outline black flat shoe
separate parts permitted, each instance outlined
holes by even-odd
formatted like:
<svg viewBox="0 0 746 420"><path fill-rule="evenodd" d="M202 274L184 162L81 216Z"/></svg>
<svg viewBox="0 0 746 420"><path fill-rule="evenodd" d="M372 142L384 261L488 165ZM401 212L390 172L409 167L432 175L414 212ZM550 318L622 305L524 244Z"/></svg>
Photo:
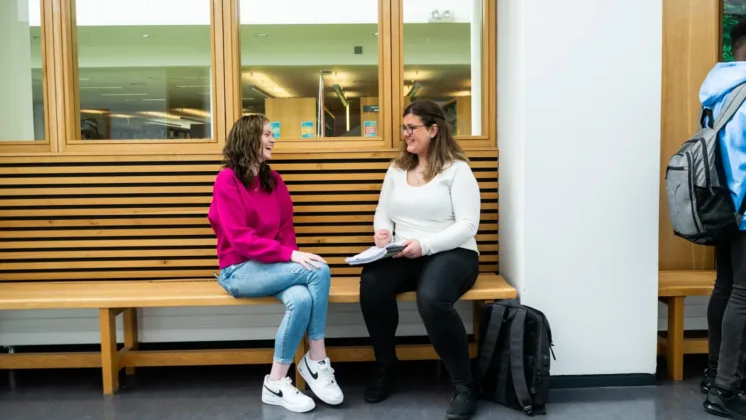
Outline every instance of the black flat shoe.
<svg viewBox="0 0 746 420"><path fill-rule="evenodd" d="M711 414L722 417L731 418L737 420L746 420L746 394L739 389L734 391L730 391L722 390L716 386L712 386L709 391L703 405L706 411Z"/></svg>
<svg viewBox="0 0 746 420"><path fill-rule="evenodd" d="M373 376L365 391L364 400L369 403L377 403L383 401L390 395L395 384L396 377L395 370L395 364L387 366L377 365L374 370Z"/></svg>
<svg viewBox="0 0 746 420"><path fill-rule="evenodd" d="M450 405L445 417L449 420L468 420L473 416L476 410L478 396L476 392L469 387L462 385L457 385L452 397Z"/></svg>
<svg viewBox="0 0 746 420"><path fill-rule="evenodd" d="M714 381L716 372L711 372L709 368L705 369L703 377L700 384L700 389L702 393L707 394L711 388Z"/></svg>

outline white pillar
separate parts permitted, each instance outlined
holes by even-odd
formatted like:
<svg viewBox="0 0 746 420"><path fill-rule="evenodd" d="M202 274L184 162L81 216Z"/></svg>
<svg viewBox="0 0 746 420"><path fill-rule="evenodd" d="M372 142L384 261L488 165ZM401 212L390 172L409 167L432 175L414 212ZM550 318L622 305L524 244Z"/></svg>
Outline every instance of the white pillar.
<svg viewBox="0 0 746 420"><path fill-rule="evenodd" d="M552 364L552 375L653 374L656 369L657 298L662 28L662 0L595 1L502 0L498 2L498 61L498 134L500 153L500 267L502 275L518 289L522 302L545 312L553 329L557 361Z"/></svg>
<svg viewBox="0 0 746 420"><path fill-rule="evenodd" d="M0 70L0 141L7 140L34 140L34 122L31 65L31 53L28 0L5 0L0 2L0 55L2 63Z"/></svg>
<svg viewBox="0 0 746 420"><path fill-rule="evenodd" d="M482 58L483 26L483 4L482 0L472 0L471 37L471 46L470 44L471 58L471 135L482 135L482 66L483 62Z"/></svg>

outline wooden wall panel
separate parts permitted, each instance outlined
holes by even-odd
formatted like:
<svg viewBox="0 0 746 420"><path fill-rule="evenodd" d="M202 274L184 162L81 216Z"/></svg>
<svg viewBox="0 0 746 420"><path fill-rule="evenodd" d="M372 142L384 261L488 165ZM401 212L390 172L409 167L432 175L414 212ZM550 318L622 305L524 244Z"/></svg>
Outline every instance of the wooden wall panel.
<svg viewBox="0 0 746 420"><path fill-rule="evenodd" d="M144 160L142 156L99 157L95 156L50 156L36 162L27 157L5 158L0 165L0 281L163 279L208 279L216 271L215 240L206 217L211 198L212 184L220 167L218 155L206 156L151 156ZM325 256L335 275L357 275L361 268L348 266L343 259L371 245L373 215L384 175L395 153L373 156L314 156L286 157L273 161L273 168L282 174L292 194L298 242L302 249ZM496 272L498 268L498 206L497 151L471 152L472 168L479 182L482 195L482 218L477 237L481 253L480 267L483 272Z"/></svg>
<svg viewBox="0 0 746 420"><path fill-rule="evenodd" d="M665 169L668 159L697 128L700 105L698 99L698 94L701 83L719 58L719 39L720 0L663 0L663 53L661 137L661 183L660 202L659 265L660 269L708 269L714 267L713 248L694 245L673 235L669 218L665 190Z"/></svg>

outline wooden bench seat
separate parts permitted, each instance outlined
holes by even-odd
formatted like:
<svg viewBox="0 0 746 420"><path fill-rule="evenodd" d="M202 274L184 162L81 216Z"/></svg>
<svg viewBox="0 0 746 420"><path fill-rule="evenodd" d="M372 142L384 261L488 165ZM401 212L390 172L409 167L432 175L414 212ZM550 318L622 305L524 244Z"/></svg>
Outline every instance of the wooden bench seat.
<svg viewBox="0 0 746 420"><path fill-rule="evenodd" d="M274 297L245 299L236 299L225 292L214 278L205 280L138 281L66 282L40 282L0 283L0 309L5 310L36 309L79 309L171 307L224 306L235 306L279 303ZM466 293L462 299L471 301L490 300L515 297L515 290L499 275L482 273L471 290ZM337 277L332 280L329 299L330 303L352 303L359 302L359 277ZM414 301L416 296L413 292L398 295L399 301Z"/></svg>
<svg viewBox="0 0 746 420"><path fill-rule="evenodd" d="M684 336L684 318L685 298L691 296L708 296L712 294L716 275L714 270L664 270L659 272L659 300L668 305L668 331L665 336L659 335L659 353L666 355L668 376L675 381L681 381L683 377L683 359L685 354L702 354L708 352L707 337L695 337L689 338Z"/></svg>
<svg viewBox="0 0 746 420"><path fill-rule="evenodd" d="M214 280L186 280L70 282L36 282L0 283L0 310L63 309L86 308L99 310L101 341L101 353L37 353L0 355L0 369L103 367L104 394L112 394L118 387L118 375L121 368L128 368L128 374L136 367L250 364L270 364L274 348L162 351L138 351L136 309L150 307L177 307L279 304L276 298L236 299L227 294ZM500 275L483 273L474 286L461 300L474 301L474 316L475 334L478 330L480 309L484 302L516 297L516 292ZM338 277L333 279L330 291L330 303L359 302L359 277ZM362 346L346 347L329 347L328 352L334 362L374 360L372 349ZM438 358L430 345L406 345L398 349L401 359L425 360ZM124 348L117 350L115 318L124 313ZM399 294L399 301L413 301L416 297L414 292ZM297 351L296 360L303 356L307 349L305 343ZM476 343L471 343L472 356L476 350ZM296 381L303 386L301 377L296 375Z"/></svg>

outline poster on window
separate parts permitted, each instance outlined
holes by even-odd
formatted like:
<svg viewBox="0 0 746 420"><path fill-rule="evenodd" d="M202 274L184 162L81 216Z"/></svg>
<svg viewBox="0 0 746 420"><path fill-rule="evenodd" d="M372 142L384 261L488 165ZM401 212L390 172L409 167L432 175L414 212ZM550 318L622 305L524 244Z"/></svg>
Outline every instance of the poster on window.
<svg viewBox="0 0 746 420"><path fill-rule="evenodd" d="M301 137L304 138L312 138L315 136L314 127L314 123L311 121L305 121L301 123Z"/></svg>
<svg viewBox="0 0 746 420"><path fill-rule="evenodd" d="M363 132L365 137L376 137L377 135L377 121L364 121L364 125L363 126L364 130Z"/></svg>

